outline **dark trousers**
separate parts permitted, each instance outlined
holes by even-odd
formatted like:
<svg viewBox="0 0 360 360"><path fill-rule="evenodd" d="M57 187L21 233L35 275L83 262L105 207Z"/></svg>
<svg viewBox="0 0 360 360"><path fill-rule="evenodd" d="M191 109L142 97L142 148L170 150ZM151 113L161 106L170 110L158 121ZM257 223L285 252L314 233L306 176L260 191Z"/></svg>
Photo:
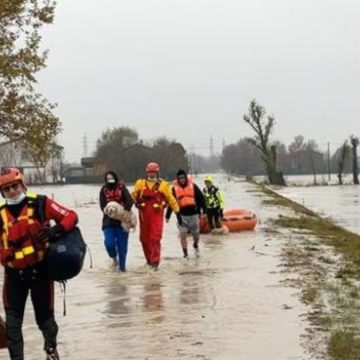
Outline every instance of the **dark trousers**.
<svg viewBox="0 0 360 360"><path fill-rule="evenodd" d="M207 217L209 226L211 230L215 228L221 228L220 217L220 209L218 208L208 208L207 211Z"/></svg>
<svg viewBox="0 0 360 360"><path fill-rule="evenodd" d="M36 321L39 328L42 331L45 343L45 347L49 346L56 347L56 339L58 328L54 318L54 288L53 281L49 280L46 265L43 263L21 271L8 268L5 269L5 278L3 290L3 299L6 315L6 336L11 360L24 360L24 345L22 333L22 326L26 301L30 292L32 302L34 309Z"/></svg>

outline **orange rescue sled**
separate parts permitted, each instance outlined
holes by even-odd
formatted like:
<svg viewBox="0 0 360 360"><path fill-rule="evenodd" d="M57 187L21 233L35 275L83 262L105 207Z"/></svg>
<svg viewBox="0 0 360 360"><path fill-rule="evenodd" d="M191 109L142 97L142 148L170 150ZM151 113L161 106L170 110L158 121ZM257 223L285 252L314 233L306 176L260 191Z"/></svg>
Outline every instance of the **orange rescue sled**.
<svg viewBox="0 0 360 360"><path fill-rule="evenodd" d="M231 209L224 211L224 219L221 221L222 225L227 227L230 232L237 232L247 230L254 230L257 223L257 218L254 212L244 209ZM209 233L210 231L207 221L206 216L202 216L200 220L200 233Z"/></svg>

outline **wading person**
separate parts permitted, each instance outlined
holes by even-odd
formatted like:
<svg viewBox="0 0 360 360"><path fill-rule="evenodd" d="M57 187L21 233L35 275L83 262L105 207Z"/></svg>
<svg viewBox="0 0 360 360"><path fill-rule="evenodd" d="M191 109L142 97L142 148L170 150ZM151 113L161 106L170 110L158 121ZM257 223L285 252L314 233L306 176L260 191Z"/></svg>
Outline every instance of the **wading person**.
<svg viewBox="0 0 360 360"><path fill-rule="evenodd" d="M180 169L177 173L177 178L174 180L172 190L173 194L178 202L180 209L180 213L182 220L182 224L178 226L180 234L180 239L184 258L188 259L187 234L191 234L193 239L193 246L196 256L199 256L199 248L200 230L199 219L202 208L203 213L206 213L206 207L204 197L200 189L191 179L184 170ZM169 207L166 214L166 220L169 221L172 211Z"/></svg>
<svg viewBox="0 0 360 360"><path fill-rule="evenodd" d="M26 186L23 176L18 169L12 168L0 172L0 188L1 194L5 200L0 204L0 224L2 231L0 246L0 260L5 269L5 277L3 291L3 298L6 317L6 338L11 360L24 360L24 346L22 332L22 325L27 297L30 293L34 309L36 322L44 337L44 348L47 360L59 360L57 349L57 336L58 328L54 316L54 290L53 281L49 279L48 267L45 258L49 240L73 229L77 222L77 216L75 212L66 208L43 195L26 192ZM50 227L50 220L54 221L56 225Z"/></svg>
<svg viewBox="0 0 360 360"><path fill-rule="evenodd" d="M223 217L224 201L224 197L221 191L213 184L213 180L212 176L208 175L204 178L205 187L203 190L207 211L207 218L210 230L219 229L223 229L220 221Z"/></svg>
<svg viewBox="0 0 360 360"><path fill-rule="evenodd" d="M100 207L103 212L103 218L102 227L105 239L104 242L106 250L109 256L113 261L114 268L119 267L120 272L126 272L126 259L128 248L128 241L129 233L125 231L120 220L117 220L110 217L104 212L106 205L111 202L115 202L123 206L125 210L130 211L133 204L133 201L129 192L125 185L120 182L117 174L113 171L109 171L105 173L105 183L101 188L99 197Z"/></svg>
<svg viewBox="0 0 360 360"><path fill-rule="evenodd" d="M151 162L145 168L146 174L145 178L137 180L132 194L135 204L139 211L140 233L140 239L147 264L157 271L160 262L161 240L163 231L164 213L164 209L169 205L177 215L178 221L181 226L181 218L179 214L179 207L176 200L173 195L169 183L160 178L160 168L157 163Z"/></svg>

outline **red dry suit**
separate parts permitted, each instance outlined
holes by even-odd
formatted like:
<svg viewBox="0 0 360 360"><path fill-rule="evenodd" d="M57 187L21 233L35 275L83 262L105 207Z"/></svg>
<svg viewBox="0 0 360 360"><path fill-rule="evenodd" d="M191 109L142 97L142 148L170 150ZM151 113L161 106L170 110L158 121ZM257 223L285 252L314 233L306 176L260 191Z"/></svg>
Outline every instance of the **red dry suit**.
<svg viewBox="0 0 360 360"><path fill-rule="evenodd" d="M140 233L140 241L142 245L145 257L148 264L157 268L160 262L161 244L161 240L163 231L164 213L164 209L169 205L176 213L180 210L176 200L172 194L171 188L167 182L161 179L155 182L151 182L144 179L139 179L135 184L135 188L132 195L135 203L139 211Z"/></svg>

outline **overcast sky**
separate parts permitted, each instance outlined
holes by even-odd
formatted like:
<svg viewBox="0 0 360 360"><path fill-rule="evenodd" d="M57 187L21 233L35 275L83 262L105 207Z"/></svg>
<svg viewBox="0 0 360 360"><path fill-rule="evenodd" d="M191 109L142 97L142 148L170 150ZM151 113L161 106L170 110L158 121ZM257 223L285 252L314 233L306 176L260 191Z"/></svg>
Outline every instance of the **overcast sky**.
<svg viewBox="0 0 360 360"><path fill-rule="evenodd" d="M77 161L83 154L83 135L87 134L89 151L94 149L97 137L108 127L126 125L136 129L142 139L150 139L163 135L178 139L187 149L191 146L204 154L208 153L209 139L213 135L216 150L220 151L222 142L228 144L252 133L242 119L251 99L255 98L276 116L275 137L288 144L299 132L307 138L314 138L324 148L328 140L335 147L351 134L360 135L360 0L58 0L54 24L44 29L43 45L50 50L47 69L39 74L40 89L45 96L59 105L56 111L62 121L64 129L59 141L66 147L66 160Z"/></svg>

